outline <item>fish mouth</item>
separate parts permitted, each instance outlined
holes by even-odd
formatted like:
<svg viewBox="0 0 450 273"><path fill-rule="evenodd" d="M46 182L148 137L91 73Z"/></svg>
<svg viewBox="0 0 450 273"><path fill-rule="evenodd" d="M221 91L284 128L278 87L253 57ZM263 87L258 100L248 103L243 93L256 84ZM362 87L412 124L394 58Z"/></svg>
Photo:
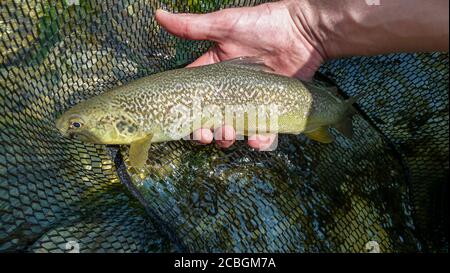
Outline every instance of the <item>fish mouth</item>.
<svg viewBox="0 0 450 273"><path fill-rule="evenodd" d="M71 131L72 132L68 132L67 135L69 138L78 140L89 143L94 144L101 144L101 141L95 136L91 133L84 131L79 131L75 132Z"/></svg>
<svg viewBox="0 0 450 273"><path fill-rule="evenodd" d="M55 124L57 129L63 136L67 136L67 127L66 129L63 125L64 123L62 119L63 118L58 118L57 120L56 118Z"/></svg>

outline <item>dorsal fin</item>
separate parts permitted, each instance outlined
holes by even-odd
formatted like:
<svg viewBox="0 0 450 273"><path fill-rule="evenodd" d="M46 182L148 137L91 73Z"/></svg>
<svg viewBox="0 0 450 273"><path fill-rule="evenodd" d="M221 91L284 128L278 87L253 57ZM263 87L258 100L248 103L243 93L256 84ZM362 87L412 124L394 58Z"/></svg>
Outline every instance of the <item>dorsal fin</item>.
<svg viewBox="0 0 450 273"><path fill-rule="evenodd" d="M257 71L262 71L272 73L274 73L274 70L270 67L266 65L263 58L262 57L250 56L244 56L242 57L234 58L232 59L220 62L220 64L239 66L240 67Z"/></svg>

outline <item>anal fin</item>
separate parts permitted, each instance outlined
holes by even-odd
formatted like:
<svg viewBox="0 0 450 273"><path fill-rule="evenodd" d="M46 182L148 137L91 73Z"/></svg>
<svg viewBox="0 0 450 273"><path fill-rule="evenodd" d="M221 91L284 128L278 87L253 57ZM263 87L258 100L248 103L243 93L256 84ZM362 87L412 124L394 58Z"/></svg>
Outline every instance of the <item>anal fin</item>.
<svg viewBox="0 0 450 273"><path fill-rule="evenodd" d="M319 127L316 129L308 132L304 132L305 135L311 139L322 143L332 143L334 139L333 138L333 137L329 132L327 127L325 127L321 126L323 127Z"/></svg>
<svg viewBox="0 0 450 273"><path fill-rule="evenodd" d="M351 139L353 135L353 130L352 119L353 118L350 117L346 118L339 123L333 126L341 133L341 134L350 139Z"/></svg>
<svg viewBox="0 0 450 273"><path fill-rule="evenodd" d="M135 168L141 168L145 166L146 161L148 157L148 153L151 143L152 135L148 136L138 140L131 143L129 151L129 158L131 166Z"/></svg>

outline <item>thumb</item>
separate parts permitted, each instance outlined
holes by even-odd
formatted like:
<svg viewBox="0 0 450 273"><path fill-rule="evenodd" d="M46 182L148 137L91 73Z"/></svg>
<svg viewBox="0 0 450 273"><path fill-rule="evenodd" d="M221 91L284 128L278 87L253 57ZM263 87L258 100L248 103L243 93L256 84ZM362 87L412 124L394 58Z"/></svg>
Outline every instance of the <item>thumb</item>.
<svg viewBox="0 0 450 273"><path fill-rule="evenodd" d="M177 36L188 39L195 40L211 40L215 41L220 31L220 26L218 23L218 19L220 19L220 11L206 14L175 14L159 9L156 12L156 18L157 22L169 32Z"/></svg>
<svg viewBox="0 0 450 273"><path fill-rule="evenodd" d="M221 60L217 55L216 47L213 47L193 62L186 67L193 67L207 65L215 63L222 61Z"/></svg>

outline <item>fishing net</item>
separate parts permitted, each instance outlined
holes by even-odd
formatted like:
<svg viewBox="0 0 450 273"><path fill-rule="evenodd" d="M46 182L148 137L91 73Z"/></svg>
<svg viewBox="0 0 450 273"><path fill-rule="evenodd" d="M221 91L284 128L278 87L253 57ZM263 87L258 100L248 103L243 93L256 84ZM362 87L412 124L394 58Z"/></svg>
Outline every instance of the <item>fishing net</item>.
<svg viewBox="0 0 450 273"><path fill-rule="evenodd" d="M329 145L318 144L301 136L281 135L277 150L270 152L257 152L240 142L225 151L212 145L202 146L185 141L156 144L151 147L145 172L138 172L129 166L127 147L93 145L63 138L54 127L54 119L71 106L111 88L150 74L184 66L206 51L211 43L199 41L187 41L171 36L158 26L153 17L158 7L177 12L207 12L227 7L255 5L264 1L214 0L116 0L112 1L76 0L68 1L2 0L0 7L0 251L5 252L273 252L415 252L448 252L447 232L448 224L448 54L399 54L366 58L352 58L330 62L322 66L318 80L338 85L344 97L363 93L367 94L359 104L359 113L354 119L355 137L349 140L332 130L337 142Z"/></svg>

